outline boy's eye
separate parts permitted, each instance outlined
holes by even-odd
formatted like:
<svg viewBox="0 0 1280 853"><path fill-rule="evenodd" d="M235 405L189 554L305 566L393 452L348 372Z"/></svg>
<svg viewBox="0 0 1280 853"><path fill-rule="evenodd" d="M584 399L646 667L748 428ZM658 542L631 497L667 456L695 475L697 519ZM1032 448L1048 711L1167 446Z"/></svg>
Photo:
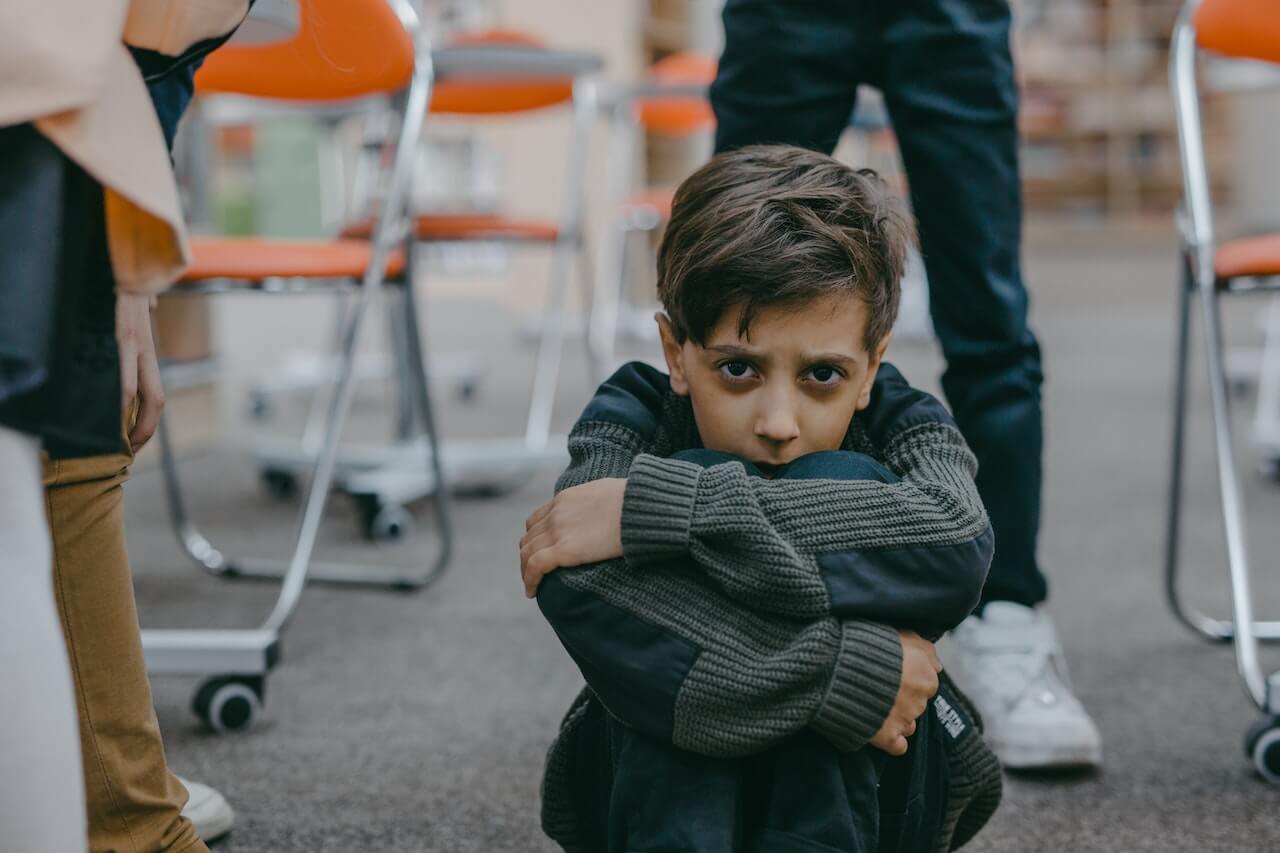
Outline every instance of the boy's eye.
<svg viewBox="0 0 1280 853"><path fill-rule="evenodd" d="M840 372L835 368L828 366L817 366L810 369L809 374L815 382L822 385L829 385L834 384L839 381L842 376Z"/></svg>
<svg viewBox="0 0 1280 853"><path fill-rule="evenodd" d="M731 379L741 379L750 378L755 372L753 367L746 362L735 360L722 363L719 367L722 374Z"/></svg>

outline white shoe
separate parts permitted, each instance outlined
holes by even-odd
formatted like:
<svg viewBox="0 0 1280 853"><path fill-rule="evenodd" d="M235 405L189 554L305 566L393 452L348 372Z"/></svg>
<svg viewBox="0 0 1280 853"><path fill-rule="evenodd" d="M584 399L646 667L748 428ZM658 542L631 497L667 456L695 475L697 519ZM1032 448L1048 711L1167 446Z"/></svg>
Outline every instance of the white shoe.
<svg viewBox="0 0 1280 853"><path fill-rule="evenodd" d="M971 616L952 632L945 661L963 690L971 698L984 719L986 739L1004 766L1015 769L1089 767L1101 764L1101 737L1094 723L1071 690L1056 632L1047 614L1019 604L997 601L986 604L981 617Z"/></svg>
<svg viewBox="0 0 1280 853"><path fill-rule="evenodd" d="M235 820L234 812L221 793L209 786L178 777L189 793L188 801L182 811L182 815L191 821L197 836L207 844L227 834L233 827Z"/></svg>

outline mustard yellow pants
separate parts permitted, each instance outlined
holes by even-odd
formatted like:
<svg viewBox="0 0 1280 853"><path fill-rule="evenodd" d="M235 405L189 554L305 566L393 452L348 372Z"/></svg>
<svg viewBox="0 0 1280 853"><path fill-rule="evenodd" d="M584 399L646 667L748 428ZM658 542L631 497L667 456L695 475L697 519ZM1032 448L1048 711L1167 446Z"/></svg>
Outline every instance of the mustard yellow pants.
<svg viewBox="0 0 1280 853"><path fill-rule="evenodd" d="M55 591L75 687L84 770L91 853L207 853L207 848L180 813L188 798L185 788L168 769L145 667L124 532L122 485L127 478L133 455L126 449L112 455L60 460L43 459L43 483L52 540Z"/></svg>

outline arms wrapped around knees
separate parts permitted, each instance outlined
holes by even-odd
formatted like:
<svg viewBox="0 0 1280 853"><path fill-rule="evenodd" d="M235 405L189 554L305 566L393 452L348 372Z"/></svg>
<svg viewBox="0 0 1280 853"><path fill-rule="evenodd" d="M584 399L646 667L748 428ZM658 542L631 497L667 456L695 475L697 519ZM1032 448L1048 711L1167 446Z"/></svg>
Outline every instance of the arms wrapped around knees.
<svg viewBox="0 0 1280 853"><path fill-rule="evenodd" d="M901 682L902 648L897 631L882 624L829 617L797 621L751 610L684 564L652 567L641 573L619 558L546 574L537 590L538 604L595 693L615 717L651 735L701 754L727 756L752 754L811 725L842 750L858 749L879 730L894 703ZM646 438L633 430L594 427L575 430L569 440L571 464L556 486L558 491L598 479L624 475Z"/></svg>
<svg viewBox="0 0 1280 853"><path fill-rule="evenodd" d="M612 714L625 723L683 749L714 756L752 755L810 725L843 751L860 748L878 732L898 696L903 653L897 630L875 623L827 618L808 621L785 620L757 615L684 569L636 573L617 560L547 575L538 589L538 604L596 695Z"/></svg>
<svg viewBox="0 0 1280 853"><path fill-rule="evenodd" d="M863 453L843 450L815 453L794 461L767 480L748 463L706 450L683 451L667 459L638 455L629 470L623 514L623 548L629 564L639 570L687 553L690 567L705 573L712 582L748 606L795 618L829 615L885 621L935 638L967 617L977 602L993 550L993 536L972 480L972 458L953 426L925 423L896 438L888 460L902 476Z"/></svg>

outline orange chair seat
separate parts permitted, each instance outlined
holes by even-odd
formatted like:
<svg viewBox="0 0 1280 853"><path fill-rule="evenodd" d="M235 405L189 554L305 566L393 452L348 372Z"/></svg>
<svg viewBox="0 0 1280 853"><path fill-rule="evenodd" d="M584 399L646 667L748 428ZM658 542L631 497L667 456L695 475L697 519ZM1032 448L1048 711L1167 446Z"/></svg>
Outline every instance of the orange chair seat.
<svg viewBox="0 0 1280 853"><path fill-rule="evenodd" d="M671 188L655 188L640 192L628 198L623 205L625 209L646 208L653 208L663 220L668 219L671 214L675 189Z"/></svg>
<svg viewBox="0 0 1280 853"><path fill-rule="evenodd" d="M1215 272L1218 279L1223 280L1244 277L1257 277L1280 276L1280 233L1230 240L1219 247L1215 256Z"/></svg>
<svg viewBox="0 0 1280 853"><path fill-rule="evenodd" d="M427 242L467 241L540 242L553 242L558 239L560 231L555 223L541 220L519 219L493 214L426 214L418 217L415 224L415 236L417 240ZM349 238L368 238L372 223L365 221L348 226L341 236Z"/></svg>
<svg viewBox="0 0 1280 853"><path fill-rule="evenodd" d="M271 278L360 278L368 267L372 250L369 243L357 240L309 241L230 237L194 237L191 241L192 263L180 279L180 284L209 279L228 278L254 281ZM398 276L404 269L403 253L398 250L388 260L387 276Z"/></svg>

